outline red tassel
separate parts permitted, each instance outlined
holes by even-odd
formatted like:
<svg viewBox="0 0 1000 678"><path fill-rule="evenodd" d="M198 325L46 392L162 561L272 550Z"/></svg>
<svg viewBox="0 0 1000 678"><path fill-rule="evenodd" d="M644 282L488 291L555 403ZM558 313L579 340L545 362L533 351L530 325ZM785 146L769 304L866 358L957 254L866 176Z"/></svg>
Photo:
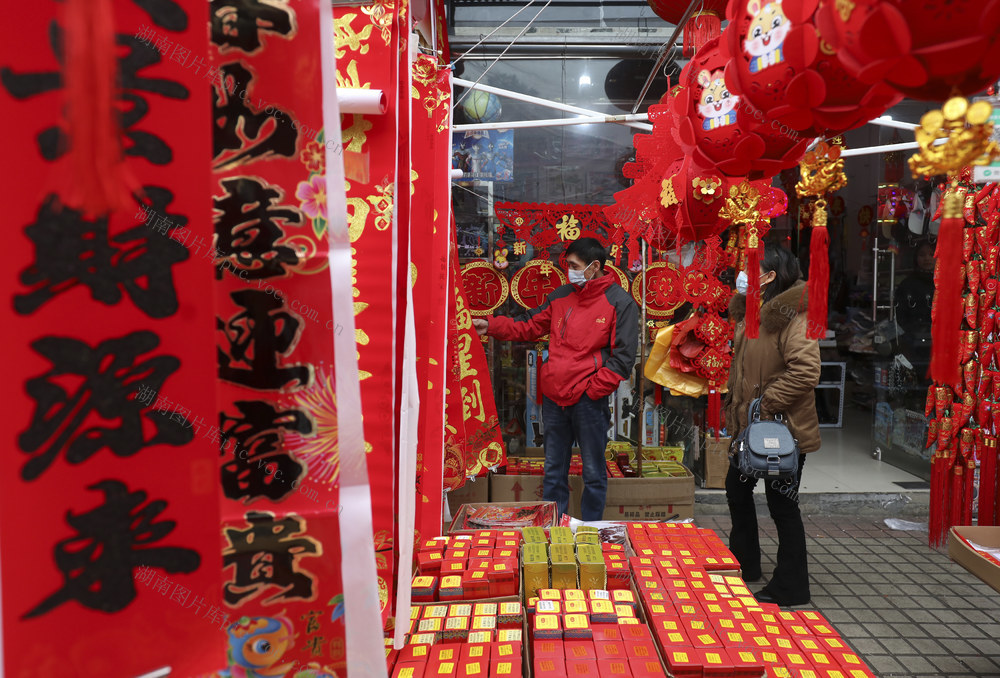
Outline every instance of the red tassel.
<svg viewBox="0 0 1000 678"><path fill-rule="evenodd" d="M947 523L942 535L942 543L946 537L948 532L952 526L960 524L962 508L962 499L964 484L964 466L955 455L955 462L950 474L950 509Z"/></svg>
<svg viewBox="0 0 1000 678"><path fill-rule="evenodd" d="M125 163L121 141L120 113L117 104L118 74L112 0L67 0L65 7L65 55L64 77L67 102L68 162L69 176L65 179L66 189L64 201L67 206L81 209L87 216L92 217L127 208L132 202L131 194L140 192L139 185Z"/></svg>
<svg viewBox="0 0 1000 678"><path fill-rule="evenodd" d="M821 339L826 336L828 312L829 262L829 239L826 223L827 216L825 202L818 202L811 234L810 253L810 272L808 286L807 339Z"/></svg>
<svg viewBox="0 0 1000 678"><path fill-rule="evenodd" d="M709 391L708 404L709 427L713 430L715 440L719 441L719 433L722 427L721 416L721 398L717 389L713 388Z"/></svg>
<svg viewBox="0 0 1000 678"><path fill-rule="evenodd" d="M978 455L980 463L978 518L978 525L996 525L996 490L997 470L996 441L993 437L979 435Z"/></svg>
<svg viewBox="0 0 1000 678"><path fill-rule="evenodd" d="M747 338L759 338L760 308L760 269L761 253L759 247L748 248L747 265L748 289L746 299L745 334Z"/></svg>
<svg viewBox="0 0 1000 678"><path fill-rule="evenodd" d="M721 20L717 13L710 10L704 10L695 13L685 25L683 33L683 56L690 58L706 43L721 34Z"/></svg>
<svg viewBox="0 0 1000 678"><path fill-rule="evenodd" d="M935 302L932 317L932 353L930 376L935 382L954 386L960 382L960 367L959 360L963 306L960 302L962 298L962 242L964 223L962 212L965 190L954 186L945 195L944 217L941 224L936 252L937 261Z"/></svg>
<svg viewBox="0 0 1000 678"><path fill-rule="evenodd" d="M963 493L962 516L961 525L972 525L972 509L974 489L974 484L975 462L971 456L965 460L964 484Z"/></svg>

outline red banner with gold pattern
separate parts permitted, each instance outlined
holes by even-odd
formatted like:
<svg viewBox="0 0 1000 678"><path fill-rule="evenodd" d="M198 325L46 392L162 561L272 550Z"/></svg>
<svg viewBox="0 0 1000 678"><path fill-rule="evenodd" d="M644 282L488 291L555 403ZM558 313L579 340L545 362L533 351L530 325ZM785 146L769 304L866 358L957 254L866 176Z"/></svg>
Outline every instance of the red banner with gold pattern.
<svg viewBox="0 0 1000 678"><path fill-rule="evenodd" d="M389 615L394 568L393 555L396 506L397 376L395 320L395 305L405 306L405 298L396 299L397 280L394 276L394 200L397 182L397 115L407 116L409 97L398 96L400 50L406 51L408 28L400 32L398 22L399 0L382 0L369 5L335 6L337 87L383 90L389 106L383 115L344 114L341 121L350 235L354 254L355 316L365 433L375 537L384 619ZM409 182L404 175L402 185L407 191Z"/></svg>
<svg viewBox="0 0 1000 678"><path fill-rule="evenodd" d="M466 477L485 476L489 469L505 464L505 451L499 426L492 386L483 346L472 325L472 318L459 269L455 225L452 219L451 228L450 261L452 282L449 286L449 329L444 472L445 489L453 490L463 485Z"/></svg>
<svg viewBox="0 0 1000 678"><path fill-rule="evenodd" d="M332 316L327 230L326 149L320 81L319 5L278 0L235 4L215 10L208 20L213 74L213 207L215 234L217 365L219 381L219 477L223 498L223 598L231 615L229 669L233 674L292 675L307 669L333 674L347 665L340 568L338 415L332 348L337 325ZM288 72L315 74L307 87L300 78L288 78ZM265 642L273 650L262 657L256 647Z"/></svg>
<svg viewBox="0 0 1000 678"><path fill-rule="evenodd" d="M439 66L433 58L421 55L413 66L412 116L413 136L420 147L412 156L414 188L411 211L411 255L413 266L413 294L417 347L417 371L421 397L418 435L416 529L421 535L436 536L441 530L443 486L444 395L447 365L448 311L448 284L450 155L449 111L451 103L450 69Z"/></svg>
<svg viewBox="0 0 1000 678"><path fill-rule="evenodd" d="M212 359L211 259L205 257L212 227L209 198L210 112L205 28L206 4L192 0L117 0L81 3L38 2L21 5L0 30L0 101L7 129L1 175L6 194L2 321L6 362L3 379L5 472L0 480L0 544L3 646L1 673L10 678L143 675L170 666L174 675L191 676L224 666L226 612L220 585L218 482L215 475L218 450L211 440L215 407L215 366ZM95 150L115 159L119 143L134 184L119 186L126 207L86 213L72 195L81 185L68 153L94 143L97 126L108 134ZM79 160L98 163L92 154Z"/></svg>

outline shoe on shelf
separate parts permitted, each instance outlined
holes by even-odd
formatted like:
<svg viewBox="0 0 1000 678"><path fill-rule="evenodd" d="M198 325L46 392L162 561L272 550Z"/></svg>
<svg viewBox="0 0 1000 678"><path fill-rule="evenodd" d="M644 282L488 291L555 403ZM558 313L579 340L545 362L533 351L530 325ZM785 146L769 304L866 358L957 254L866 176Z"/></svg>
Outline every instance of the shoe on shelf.
<svg viewBox="0 0 1000 678"><path fill-rule="evenodd" d="M799 601L794 601L777 598L765 589L755 593L755 597L759 603L766 604L775 604L781 607L791 607L809 604L810 600L809 598Z"/></svg>

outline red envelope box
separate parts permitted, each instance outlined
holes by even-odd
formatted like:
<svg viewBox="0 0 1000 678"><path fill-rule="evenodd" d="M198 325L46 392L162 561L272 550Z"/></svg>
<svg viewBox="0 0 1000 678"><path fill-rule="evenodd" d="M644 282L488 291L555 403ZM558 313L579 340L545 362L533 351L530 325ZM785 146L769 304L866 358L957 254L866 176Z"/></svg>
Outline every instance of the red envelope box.
<svg viewBox="0 0 1000 678"><path fill-rule="evenodd" d="M521 656L508 659L504 658L498 659L494 657L491 662L489 676L496 678L522 678L522 665Z"/></svg>
<svg viewBox="0 0 1000 678"><path fill-rule="evenodd" d="M807 655L813 652L818 652L825 651L826 649L825 645L818 639L814 637L793 637L793 641L800 651Z"/></svg>
<svg viewBox="0 0 1000 678"><path fill-rule="evenodd" d="M522 644L519 642L496 642L491 649L491 663L497 660L516 661L519 665L522 654Z"/></svg>
<svg viewBox="0 0 1000 678"><path fill-rule="evenodd" d="M716 634L710 631L704 631L696 634L694 633L689 633L690 644L696 648L702 649L705 648L721 648L722 644L721 641Z"/></svg>
<svg viewBox="0 0 1000 678"><path fill-rule="evenodd" d="M809 623L808 627L817 638L822 637L839 637L839 634L828 621L822 620L821 622Z"/></svg>
<svg viewBox="0 0 1000 678"><path fill-rule="evenodd" d="M567 660L571 659L578 660L596 660L598 659L593 641L589 640L566 640L564 643L564 653Z"/></svg>
<svg viewBox="0 0 1000 678"><path fill-rule="evenodd" d="M443 645L433 646L430 653L429 660L429 664L442 663L457 663L461 656L461 647L454 644L441 644Z"/></svg>
<svg viewBox="0 0 1000 678"><path fill-rule="evenodd" d="M624 643L620 641L595 641L594 644L595 655L598 661L604 660L619 659L627 660L629 655L627 654Z"/></svg>
<svg viewBox="0 0 1000 678"><path fill-rule="evenodd" d="M800 622L789 623L785 622L783 625L787 634L793 638L814 638L814 634L811 628Z"/></svg>
<svg viewBox="0 0 1000 678"><path fill-rule="evenodd" d="M533 658L533 674L534 678L567 678L565 660L553 658Z"/></svg>
<svg viewBox="0 0 1000 678"><path fill-rule="evenodd" d="M467 568L467 562L464 560L443 560L440 565L440 576L459 575L463 575ZM434 574L435 573L429 572L425 574Z"/></svg>
<svg viewBox="0 0 1000 678"><path fill-rule="evenodd" d="M671 674L676 678L701 678L703 672L701 658L698 652L691 647L676 647L665 651L665 658Z"/></svg>
<svg viewBox="0 0 1000 678"><path fill-rule="evenodd" d="M692 646L693 644L688 635L680 626L674 630L669 630L661 629L657 631L657 639L661 648L666 652L674 648Z"/></svg>
<svg viewBox="0 0 1000 678"><path fill-rule="evenodd" d="M441 573L441 567L443 560L443 556L441 552L430 551L428 552L419 552L417 555L419 572L423 576L439 576Z"/></svg>
<svg viewBox="0 0 1000 678"><path fill-rule="evenodd" d="M644 625L631 625L627 626L619 626L619 630L623 641L627 644L631 641L652 641L653 637L649 629Z"/></svg>
<svg viewBox="0 0 1000 678"><path fill-rule="evenodd" d="M455 678L457 673L457 658L455 661L435 662L429 663L425 669L424 678Z"/></svg>
<svg viewBox="0 0 1000 678"><path fill-rule="evenodd" d="M867 665L862 658L852 651L849 650L844 652L836 652L832 653L836 661L844 673L851 678L866 678L873 675Z"/></svg>
<svg viewBox="0 0 1000 678"><path fill-rule="evenodd" d="M567 678L598 678L599 674L597 661L593 659L586 660L576 659L566 659L566 674Z"/></svg>
<svg viewBox="0 0 1000 678"><path fill-rule="evenodd" d="M459 663L456 678L489 678L490 665L488 660L476 659L462 661Z"/></svg>
<svg viewBox="0 0 1000 678"><path fill-rule="evenodd" d="M392 678L424 678L427 664L424 662L397 662L393 669Z"/></svg>
<svg viewBox="0 0 1000 678"><path fill-rule="evenodd" d="M728 651L733 668L733 675L740 678L759 678L765 670L765 663L757 652L747 649L729 649Z"/></svg>
<svg viewBox="0 0 1000 678"><path fill-rule="evenodd" d="M719 632L718 635L724 646L728 648L738 648L745 647L749 644L747 638L741 633L737 631L726 631L724 632Z"/></svg>
<svg viewBox="0 0 1000 678"><path fill-rule="evenodd" d="M476 600L490 597L490 588L489 571L478 569L466 571L463 575L462 583L463 593L464 600Z"/></svg>
<svg viewBox="0 0 1000 678"><path fill-rule="evenodd" d="M843 640L840 636L819 636L817 639L821 647L825 650L832 652L836 655L852 652L849 646Z"/></svg>
<svg viewBox="0 0 1000 678"><path fill-rule="evenodd" d="M812 664L804 653L796 649L779 652L783 659L784 666L792 671L793 675L798 676L800 671L813 668Z"/></svg>
<svg viewBox="0 0 1000 678"><path fill-rule="evenodd" d="M594 642L608 642L613 641L618 642L622 642L622 635L618 624L594 624L592 621L593 638Z"/></svg>
<svg viewBox="0 0 1000 678"><path fill-rule="evenodd" d="M487 672L491 656L491 644L467 644L461 646L460 662L481 661L487 666Z"/></svg>
<svg viewBox="0 0 1000 678"><path fill-rule="evenodd" d="M822 671L839 667L839 663L830 652L823 651L815 651L806 653L808 659L815 669Z"/></svg>
<svg viewBox="0 0 1000 678"><path fill-rule="evenodd" d="M518 569L516 564L512 561L499 561L493 563L489 576L488 588L490 597L494 597L513 596L518 594Z"/></svg>
<svg viewBox="0 0 1000 678"><path fill-rule="evenodd" d="M414 602L434 602L436 598L438 585L438 578L433 576L417 576L413 578L411 586L411 600Z"/></svg>
<svg viewBox="0 0 1000 678"><path fill-rule="evenodd" d="M561 660L565 659L564 641L539 639L535 639L532 644L532 655L533 659L544 658L551 658Z"/></svg>
<svg viewBox="0 0 1000 678"><path fill-rule="evenodd" d="M399 652L396 662L397 664L404 663L426 663L430 658L432 645L423 643L409 644L403 647Z"/></svg>
<svg viewBox="0 0 1000 678"><path fill-rule="evenodd" d="M692 601L676 604L675 605L676 612L682 617L688 616L698 618L706 618L707 616L699 603Z"/></svg>
<svg viewBox="0 0 1000 678"><path fill-rule="evenodd" d="M652 638L645 640L634 640L624 641L626 653L630 661L633 659L658 659L658 654Z"/></svg>
<svg viewBox="0 0 1000 678"><path fill-rule="evenodd" d="M666 676L662 666L658 658L648 659L640 659L632 656L629 660L629 667L632 674L633 678L662 678Z"/></svg>
<svg viewBox="0 0 1000 678"><path fill-rule="evenodd" d="M606 562L607 580L607 586L608 590L628 590L630 583L630 577L627 565L623 562Z"/></svg>
<svg viewBox="0 0 1000 678"><path fill-rule="evenodd" d="M511 549L515 550L519 548L521 542L517 539L501 539L496 540L494 546L494 550L502 550Z"/></svg>
<svg viewBox="0 0 1000 678"><path fill-rule="evenodd" d="M707 677L723 676L731 678L735 675L735 669L733 663L726 650L720 647L714 648L696 648L695 651L699 655L703 668L703 676Z"/></svg>
<svg viewBox="0 0 1000 678"><path fill-rule="evenodd" d="M598 660L598 675L603 678L607 677L614 678L632 678L632 674L630 670L628 661L625 659L607 659L605 660Z"/></svg>

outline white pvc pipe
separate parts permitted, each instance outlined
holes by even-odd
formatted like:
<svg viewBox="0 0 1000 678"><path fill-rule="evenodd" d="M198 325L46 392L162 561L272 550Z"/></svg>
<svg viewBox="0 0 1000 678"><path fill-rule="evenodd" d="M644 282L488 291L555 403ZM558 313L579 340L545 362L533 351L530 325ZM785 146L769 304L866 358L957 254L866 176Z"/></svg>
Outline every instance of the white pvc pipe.
<svg viewBox="0 0 1000 678"><path fill-rule="evenodd" d="M869 124L910 131L911 132L915 130L919 125L900 121L896 121L883 116L869 121Z"/></svg>
<svg viewBox="0 0 1000 678"><path fill-rule="evenodd" d="M572 118L545 119L537 120L457 125L453 126L454 131L507 129L522 128L532 128L554 126L563 126L598 123L629 122L636 120L648 120L648 114L639 114L635 115L599 116Z"/></svg>
<svg viewBox="0 0 1000 678"><path fill-rule="evenodd" d="M452 180L461 179L464 175L463 170L459 169L451 169L450 173L450 177Z"/></svg>
<svg viewBox="0 0 1000 678"><path fill-rule="evenodd" d="M482 84L477 84L472 81L456 78L452 80L455 85L467 87L517 100L567 112L588 116L612 117L621 119L615 120L607 120L607 122L617 122L638 129L652 131L652 125L625 120L629 116L605 116L599 112L575 106L560 103L546 99L523 94L509 90L498 88ZM648 116L637 119L647 120ZM456 130L464 126L456 126Z"/></svg>
<svg viewBox="0 0 1000 678"><path fill-rule="evenodd" d="M337 87L337 97L341 113L346 113L372 115L380 115L385 113L387 109L387 99L385 93L379 89L354 89Z"/></svg>

